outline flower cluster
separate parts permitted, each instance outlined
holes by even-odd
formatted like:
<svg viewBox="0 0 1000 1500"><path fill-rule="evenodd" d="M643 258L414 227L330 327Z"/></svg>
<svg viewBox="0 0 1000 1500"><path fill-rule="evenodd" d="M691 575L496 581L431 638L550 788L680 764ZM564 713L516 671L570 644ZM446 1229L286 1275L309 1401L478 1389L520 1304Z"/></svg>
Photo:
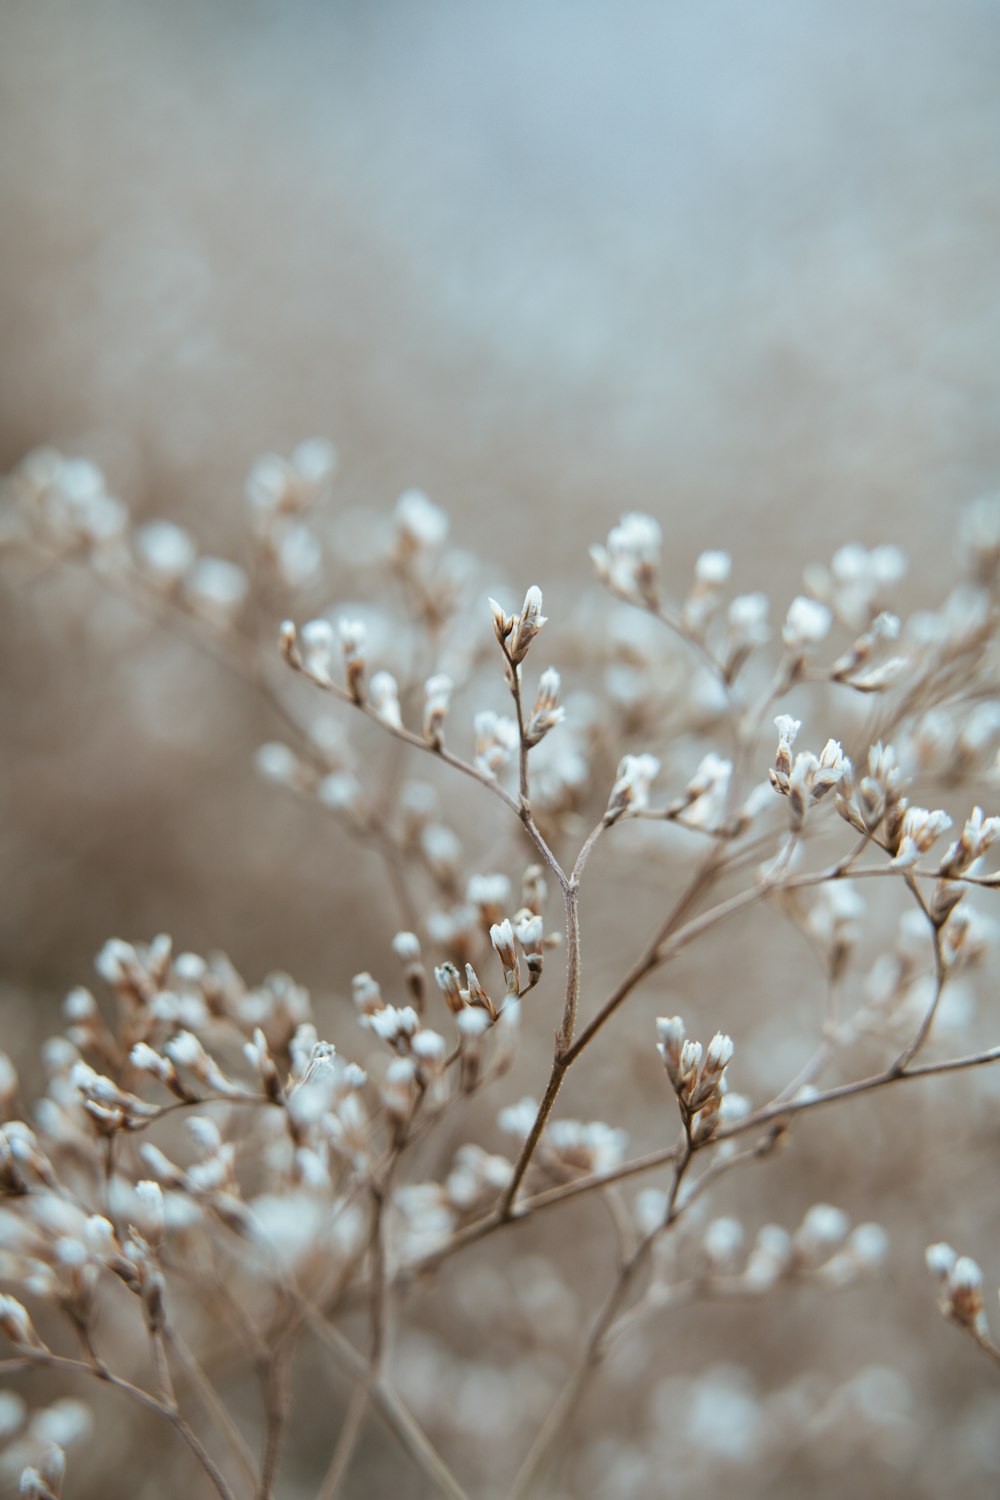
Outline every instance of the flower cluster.
<svg viewBox="0 0 1000 1500"><path fill-rule="evenodd" d="M273 1500L283 1429L294 1401L311 1399L292 1354L309 1337L342 1367L355 1394L318 1492L337 1494L372 1406L434 1493L463 1494L438 1443L471 1432L481 1440L484 1493L496 1489L495 1467L521 1455L510 1493L524 1500L541 1489L588 1381L614 1379L618 1349L650 1360L649 1391L673 1391L708 1462L764 1462L774 1422L734 1376L690 1373L710 1335L646 1348L642 1324L655 1309L851 1287L890 1260L885 1229L823 1202L787 1215L766 1203L755 1232L728 1209L705 1219L717 1179L771 1159L804 1114L963 1071L967 1098L1000 1049L984 1042L974 983L996 939L983 903L999 888L1000 817L986 811L1000 779L995 682L1000 509L980 506L962 530L964 579L939 607L904 619L889 611L907 564L897 547L846 545L779 609L762 592L736 593L731 555L712 547L678 583L659 519L629 512L591 552L599 585L572 611L530 584L516 613L486 596L476 564L452 544L449 516L423 492L408 489L378 526L369 553L338 560L323 519L337 465L333 447L314 438L253 465L245 490L251 566L204 554L186 529L164 518L137 525L89 462L38 450L5 482L7 551L51 563L82 556L128 604L179 624L264 696L282 728L255 751L262 778L322 810L351 840L352 909L337 915L323 1000L281 972L250 986L223 955L186 952L164 934L142 944L114 938L96 956L99 983L66 996L61 1033L44 1043L42 1096L29 1105L13 1061L0 1054L0 1323L12 1367L96 1380L165 1421L223 1500L245 1493ZM60 1500L65 1458L88 1420L55 1402L30 1417L17 1400L0 1411L24 1495ZM724 1025L703 1046L676 1014L656 1020L657 1049L681 1117L656 1107L658 1071L639 990L700 944L708 959L683 979L687 1017ZM941 1243L927 1251L946 1315L993 1357L979 1267ZM820 1012L803 969L757 979L755 936L726 943L743 913L754 927L789 922L819 963ZM615 1235L609 1286L586 1312L599 1270L599 1235L529 1236L571 1202L607 1217ZM816 1398L809 1416L828 1435L875 1389L902 1410L901 1393L876 1368ZM250 1450L228 1406L225 1370L249 1363L262 1374L262 1454ZM864 1126L806 1169L844 1192L841 1150L877 1155L890 1147ZM480 1244L528 1240L513 1288ZM345 970L341 936L363 910L369 950ZM434 1368L453 1399L424 1404L413 1367ZM728 1089L734 1046L737 1035L745 1096ZM824 725L813 750L796 748L803 723ZM488 1323L480 1362L463 1327ZM377 900L365 901L368 854L378 872ZM403 1291L434 1286L418 1316ZM501 576L492 587L511 600L526 587ZM537 661L541 631L559 666ZM636 1494L654 1483L640 1454Z"/></svg>

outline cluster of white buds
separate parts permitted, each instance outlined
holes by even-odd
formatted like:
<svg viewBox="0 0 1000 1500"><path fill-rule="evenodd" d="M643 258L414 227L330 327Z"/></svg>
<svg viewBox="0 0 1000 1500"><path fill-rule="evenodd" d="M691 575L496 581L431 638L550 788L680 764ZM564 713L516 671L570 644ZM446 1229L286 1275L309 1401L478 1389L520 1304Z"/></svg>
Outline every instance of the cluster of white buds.
<svg viewBox="0 0 1000 1500"><path fill-rule="evenodd" d="M198 1096L181 1078L173 1061L168 1057L161 1054L143 1041L134 1045L130 1053L130 1061L133 1066L155 1078L177 1098L189 1102L194 1102Z"/></svg>
<svg viewBox="0 0 1000 1500"><path fill-rule="evenodd" d="M789 799L790 826L794 833L803 827L811 805L826 796L832 788L850 787L852 767L839 742L832 739L827 741L819 756L807 751L798 753L792 761L791 749L802 723L783 713L774 720L779 736L774 767L768 772L772 788Z"/></svg>
<svg viewBox="0 0 1000 1500"><path fill-rule="evenodd" d="M821 1279L835 1286L849 1286L860 1277L879 1270L884 1264L888 1254L889 1240L885 1230L879 1223L865 1222L857 1225L851 1230L841 1248L819 1266L818 1273Z"/></svg>
<svg viewBox="0 0 1000 1500"><path fill-rule="evenodd" d="M620 596L632 602L655 607L657 600L662 530L655 518L639 513L628 513L609 533L606 546L591 546L590 553L599 579Z"/></svg>
<svg viewBox="0 0 1000 1500"><path fill-rule="evenodd" d="M564 720L565 710L559 703L561 680L557 670L551 667L544 670L540 676L536 696L525 730L525 738L529 746L534 746L553 728Z"/></svg>
<svg viewBox="0 0 1000 1500"><path fill-rule="evenodd" d="M356 1137L367 1138L367 1120L360 1095L368 1080L365 1070L356 1064L339 1059L334 1045L317 1039L314 1027L301 1027L292 1045L293 1071L284 1094L274 1094L275 1101L285 1103L289 1133L297 1148L293 1164L293 1176L300 1181L328 1185L329 1176L323 1156L324 1141L333 1136L337 1148L349 1156L355 1154Z"/></svg>
<svg viewBox="0 0 1000 1500"><path fill-rule="evenodd" d="M407 1183L394 1194L393 1206L397 1220L393 1241L395 1252L402 1264L418 1263L425 1258L431 1256L445 1244L455 1228L456 1214L449 1202L443 1185L437 1182Z"/></svg>
<svg viewBox="0 0 1000 1500"><path fill-rule="evenodd" d="M908 804L904 810L899 832L899 839L892 862L895 867L908 868L918 863L922 855L930 850L934 844L952 825L951 817L941 809L932 811Z"/></svg>
<svg viewBox="0 0 1000 1500"><path fill-rule="evenodd" d="M518 745L519 736L516 722L508 717L500 715L491 710L484 710L477 713L474 719L475 741L475 765L484 774L494 778L509 763Z"/></svg>
<svg viewBox="0 0 1000 1500"><path fill-rule="evenodd" d="M497 1017L497 1007L480 981L472 964L468 961L465 966L465 985L463 986L461 973L454 963L447 961L434 969L435 978L449 1008L455 1014L460 1016L467 1006L481 1009L490 1021Z"/></svg>
<svg viewBox="0 0 1000 1500"><path fill-rule="evenodd" d="M949 846L939 866L939 873L943 876L951 876L968 873L976 863L1000 837L1000 816L984 817L982 807L976 806L966 821L960 838Z"/></svg>
<svg viewBox="0 0 1000 1500"><path fill-rule="evenodd" d="M834 555L829 568L813 564L806 572L806 584L816 596L831 606L841 621L849 628L861 630L878 614L880 604L886 593L906 575L907 561L901 549L889 543L869 549L857 543L843 545Z"/></svg>
<svg viewBox="0 0 1000 1500"><path fill-rule="evenodd" d="M858 636L849 649L836 660L830 670L831 680L843 683L857 691L867 693L882 691L896 681L907 665L907 658L898 655L864 671L859 670L867 666L873 653L881 643L898 639L901 624L897 616L882 611L872 622L868 629Z"/></svg>
<svg viewBox="0 0 1000 1500"><path fill-rule="evenodd" d="M297 445L288 458L272 453L263 454L253 465L246 481L245 494L248 508L256 530L262 535L270 533L279 520L299 514L313 506L336 469L337 457L333 446L324 439L306 439Z"/></svg>
<svg viewBox="0 0 1000 1500"><path fill-rule="evenodd" d="M513 1168L509 1160L501 1155L489 1153L476 1144L469 1143L459 1146L444 1185L445 1194L450 1205L459 1215L485 1211L508 1184Z"/></svg>
<svg viewBox="0 0 1000 1500"><path fill-rule="evenodd" d="M442 749L444 742L444 729L450 706L454 685L451 678L444 674L436 674L427 680L425 687L425 698L423 718L423 736L427 744L436 749Z"/></svg>
<svg viewBox="0 0 1000 1500"><path fill-rule="evenodd" d="M844 1212L828 1204L813 1204L793 1234L777 1224L765 1224L758 1233L741 1270L738 1264L742 1247L742 1225L731 1219L718 1220L708 1226L702 1246L710 1276L737 1276L737 1285L746 1292L763 1295L785 1279L808 1276L832 1287L845 1287L880 1269L885 1264L889 1243L883 1226L869 1222L853 1226Z"/></svg>
<svg viewBox="0 0 1000 1500"><path fill-rule="evenodd" d="M140 1299L149 1327L155 1331L163 1326L165 1283L156 1252L162 1243L165 1224L165 1209L162 1191L158 1183L145 1179L136 1184L135 1195L149 1238L132 1225L122 1242L110 1220L98 1213L89 1217L84 1228L86 1247L93 1260L107 1268Z"/></svg>
<svg viewBox="0 0 1000 1500"><path fill-rule="evenodd" d="M105 475L88 459L68 458L52 448L38 448L27 454L9 481L15 496L23 499L32 516L48 533L51 540L62 547L85 546L96 554L108 551L115 553L128 525L128 513L122 501L108 493Z"/></svg>
<svg viewBox="0 0 1000 1500"><path fill-rule="evenodd" d="M171 955L171 941L167 935L159 935L142 952L133 944L117 938L108 939L95 959L95 968L101 978L124 997L141 1002L149 1001L165 978Z"/></svg>
<svg viewBox="0 0 1000 1500"><path fill-rule="evenodd" d="M651 784L660 769L660 762L654 755L646 753L638 755L626 755L620 761L604 818L608 826L627 813L639 813L648 809Z"/></svg>
<svg viewBox="0 0 1000 1500"><path fill-rule="evenodd" d="M929 1246L926 1252L926 1261L928 1268L938 1281L940 1292L940 1306L943 1314L980 1340L989 1338L983 1289L983 1273L978 1264L968 1256L958 1256L955 1250L944 1241Z"/></svg>
<svg viewBox="0 0 1000 1500"><path fill-rule="evenodd" d="M685 1026L681 1017L657 1018L658 1050L679 1103L684 1121L693 1142L700 1143L709 1139L718 1127L720 1110L728 1087L725 1072L734 1052L734 1045L730 1037L720 1032L715 1034L705 1050L699 1042L687 1039Z"/></svg>
<svg viewBox="0 0 1000 1500"><path fill-rule="evenodd" d="M524 1096L514 1104L505 1106L498 1112L497 1123L500 1130L521 1140L526 1139L534 1124L538 1110L537 1101L529 1096Z"/></svg>
<svg viewBox="0 0 1000 1500"><path fill-rule="evenodd" d="M708 625L721 606L723 595L731 573L731 557L727 552L719 550L702 552L696 561L694 583L682 607L681 618L686 633L699 640L703 639Z"/></svg>
<svg viewBox="0 0 1000 1500"><path fill-rule="evenodd" d="M842 1244L849 1230L849 1219L843 1211L830 1204L814 1204L807 1212L793 1238L793 1247L797 1263L808 1268L812 1268L828 1259Z"/></svg>
<svg viewBox="0 0 1000 1500"><path fill-rule="evenodd" d="M491 926L489 935L491 944L500 960L503 968L507 994L515 997L519 995L521 987L520 968L518 952L515 942L514 930L510 918L504 918L500 923L496 923Z"/></svg>
<svg viewBox="0 0 1000 1500"><path fill-rule="evenodd" d="M612 1170L623 1161L628 1142L627 1131L612 1127L601 1121L581 1121L562 1119L548 1123L542 1141L546 1157L552 1165L575 1172L598 1173Z"/></svg>
<svg viewBox="0 0 1000 1500"><path fill-rule="evenodd" d="M622 1162L628 1142L627 1132L600 1121L584 1122L567 1119L547 1122L542 1137L543 1157L549 1167L561 1171L591 1173L611 1170ZM500 1111L497 1118L499 1129L519 1140L525 1140L533 1127L537 1114L537 1102L528 1096Z"/></svg>
<svg viewBox="0 0 1000 1500"><path fill-rule="evenodd" d="M497 601L491 598L489 601L492 613L495 633L508 658L515 668L523 661L533 640L548 620L542 614L543 600L541 588L533 584L527 591L520 614L508 615Z"/></svg>
<svg viewBox="0 0 1000 1500"><path fill-rule="evenodd" d="M118 1086L112 1079L99 1073L81 1059L72 1066L71 1081L83 1097L83 1107L102 1133L112 1134L117 1131L137 1129L144 1121L157 1116L159 1109Z"/></svg>
<svg viewBox="0 0 1000 1500"><path fill-rule="evenodd" d="M140 1146L140 1156L150 1176L174 1191L207 1205L226 1223L242 1232L247 1226L247 1216L235 1170L236 1154L235 1142L223 1140L220 1130L214 1121L205 1116L193 1116L186 1120L187 1131L198 1159L186 1170L170 1158L153 1142L147 1141Z"/></svg>
<svg viewBox="0 0 1000 1500"><path fill-rule="evenodd" d="M336 455L330 443L320 439L311 439L298 444L288 459L273 453L262 456L253 466L247 480L245 491L251 526L259 544L289 587L305 587L315 582L322 568L323 554L316 534L303 518L324 493L336 468Z"/></svg>
<svg viewBox="0 0 1000 1500"><path fill-rule="evenodd" d="M853 789L853 800L846 796L838 798L838 810L867 833L873 834L883 825L883 836L891 854L898 848L903 818L907 803L902 791L902 771L897 762L894 747L879 742L869 748L867 773ZM858 821L852 815L856 807Z"/></svg>
<svg viewBox="0 0 1000 1500"><path fill-rule="evenodd" d="M447 1050L445 1039L438 1033L423 1026L419 1014L412 1006L397 1007L392 1005L385 1005L367 1017L367 1025L391 1050L401 1056L412 1058L416 1065L422 1082L427 1083L439 1077L443 1069Z"/></svg>
<svg viewBox="0 0 1000 1500"><path fill-rule="evenodd" d="M788 610L782 632L782 639L789 651L800 657L827 638L833 622L831 610L819 601L803 596L798 596L793 601Z"/></svg>

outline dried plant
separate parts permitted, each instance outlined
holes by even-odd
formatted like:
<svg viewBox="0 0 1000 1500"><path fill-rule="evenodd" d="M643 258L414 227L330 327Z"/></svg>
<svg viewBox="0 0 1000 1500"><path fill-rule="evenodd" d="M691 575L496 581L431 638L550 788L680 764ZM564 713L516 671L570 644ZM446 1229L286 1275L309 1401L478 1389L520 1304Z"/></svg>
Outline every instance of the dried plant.
<svg viewBox="0 0 1000 1500"><path fill-rule="evenodd" d="M881 1269L889 1253L886 1231L821 1202L788 1228L764 1222L749 1245L739 1217L703 1218L718 1183L776 1155L802 1116L951 1074L959 1106L1000 1045L940 1046L944 1005L988 954L993 928L974 901L1000 885L989 861L1000 827L971 797L997 783L1000 502L974 506L961 526L963 579L939 606L901 622L889 609L907 566L897 547L844 546L787 607L774 651L764 594L733 595L728 554L704 552L682 602L672 602L657 520L629 513L591 553L601 585L550 625L535 583L518 606L486 599L484 569L448 546L449 519L421 492L402 496L368 560L346 557L351 584L385 601L319 610L335 587L322 531L334 450L314 440L256 464L247 483L249 566L202 555L189 533L166 519L135 527L92 464L37 450L5 481L2 545L13 573L83 560L105 588L185 632L266 695L285 733L256 752L262 777L313 803L378 858L398 935L350 984L360 1034L325 1039L304 989L283 973L249 986L223 955L177 952L170 938L107 942L96 960L102 995L78 987L65 1000L65 1032L44 1044L42 1096L26 1109L13 1062L2 1058L0 1327L13 1349L3 1368L100 1382L170 1426L217 1495L270 1500L295 1466L295 1494L310 1492L285 1443L309 1394L295 1366L319 1348L352 1388L311 1492L331 1500L343 1491L370 1414L380 1419L428 1495L551 1495L560 1463L573 1493L702 1495L713 1463L773 1474L801 1438L894 1423L902 1398L889 1370L865 1370L843 1388L790 1387L759 1403L730 1367L693 1380L658 1347L640 1378L674 1422L668 1479L652 1480L662 1448L589 1423L573 1470L566 1439L602 1364L674 1308L777 1297L794 1285L834 1293ZM813 1055L782 1086L761 1091L727 1032L734 1003L715 981L714 941L748 908L792 924L819 957L828 996ZM634 1156L623 1128L561 1111L567 1075L586 1072L616 1018L645 983L698 942L711 1038L695 1041L679 1014L634 1026L673 1106L652 1124L660 1144ZM460 1340L449 1346L448 1298L469 1292L450 1272L498 1235L510 1239L590 1194L615 1228L615 1268L592 1307L593 1277L536 1257L528 1312L494 1269L473 1286L486 1341L462 1393ZM627 970L600 999L583 964L581 899L596 846L618 841L661 908ZM62 1494L65 1448L87 1433L87 1408L66 1396L28 1417L22 1397L3 1397L4 1465L30 1497ZM947 1314L992 1355L978 1267L941 1244L928 1251ZM550 1360L544 1373L509 1352L518 1316L539 1329ZM441 785L402 779L398 752L443 767ZM537 1089L521 1100L510 1086L520 1031L530 1038L515 1066ZM256 1415L233 1383L240 1366L258 1383ZM797 1003L775 975L771 1004L781 1019ZM952 802L952 815L910 800L923 787ZM587 1095L604 1114L617 1103L597 1082ZM443 1298L444 1313L423 1318L417 1296ZM877 951L864 974L859 954L874 936ZM662 1181L627 1199L633 1179ZM475 1431L474 1457L456 1438Z"/></svg>

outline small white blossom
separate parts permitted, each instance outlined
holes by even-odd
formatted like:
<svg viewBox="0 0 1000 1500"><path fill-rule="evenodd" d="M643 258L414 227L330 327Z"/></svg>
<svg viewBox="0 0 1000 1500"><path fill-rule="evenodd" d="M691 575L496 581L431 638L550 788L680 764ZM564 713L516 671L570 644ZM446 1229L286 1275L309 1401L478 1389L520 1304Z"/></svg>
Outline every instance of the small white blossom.
<svg viewBox="0 0 1000 1500"><path fill-rule="evenodd" d="M239 566L227 560L211 557L201 557L191 567L184 579L185 594L192 607L212 623L221 627L227 627L232 623L246 599L249 587L247 576Z"/></svg>
<svg viewBox="0 0 1000 1500"><path fill-rule="evenodd" d="M543 598L541 589L536 585L532 585L527 591L520 615L514 617L511 631L507 642L507 651L513 663L518 664L523 660L534 638L547 622L547 618L542 615Z"/></svg>
<svg viewBox="0 0 1000 1500"><path fill-rule="evenodd" d="M475 715L474 724L476 743L475 764L484 774L494 777L508 764L518 745L519 738L517 725L514 720L497 714L491 710L484 710Z"/></svg>
<svg viewBox="0 0 1000 1500"><path fill-rule="evenodd" d="M402 723L398 685L394 677L386 671L379 671L372 676L369 686L369 701L374 712L387 724L394 728L402 728Z"/></svg>
<svg viewBox="0 0 1000 1500"><path fill-rule="evenodd" d="M647 753L639 755L626 755L620 762L605 816L607 821L615 820L626 812L639 812L648 808L651 784L660 769L660 761L654 756Z"/></svg>
<svg viewBox="0 0 1000 1500"><path fill-rule="evenodd" d="M402 494L396 504L393 515L397 536L406 547L415 551L436 550L442 546L447 537L449 526L448 515L431 501L424 492L412 488Z"/></svg>
<svg viewBox="0 0 1000 1500"><path fill-rule="evenodd" d="M653 517L639 513L628 513L609 534L606 547L594 546L589 551L599 577L620 595L639 603L651 603L655 601L662 537L660 525Z"/></svg>
<svg viewBox="0 0 1000 1500"><path fill-rule="evenodd" d="M153 520L136 529L133 535L133 543L140 565L159 583L168 588L178 583L192 566L197 555L195 543L188 532L178 525L168 520Z"/></svg>
<svg viewBox="0 0 1000 1500"><path fill-rule="evenodd" d="M783 642L790 650L803 651L821 643L829 633L833 619L831 611L819 601L803 596L798 596L789 607L782 633Z"/></svg>
<svg viewBox="0 0 1000 1500"><path fill-rule="evenodd" d="M900 841L892 864L898 867L907 867L916 864L923 853L927 852L937 840L952 824L951 818L942 810L930 811L924 808L909 806L903 815Z"/></svg>
<svg viewBox="0 0 1000 1500"><path fill-rule="evenodd" d="M302 771L301 763L291 748L280 742L268 742L258 747L254 757L255 766L259 774L269 781L293 788L301 781Z"/></svg>
<svg viewBox="0 0 1000 1500"><path fill-rule="evenodd" d="M324 618L318 618L308 621L303 625L298 637L301 649L303 668L307 674L323 685L330 685L335 636L331 622Z"/></svg>
<svg viewBox="0 0 1000 1500"><path fill-rule="evenodd" d="M426 742L439 750L443 744L445 722L449 711L454 685L451 678L444 674L436 674L426 681L425 688L425 699L423 723L423 735Z"/></svg>

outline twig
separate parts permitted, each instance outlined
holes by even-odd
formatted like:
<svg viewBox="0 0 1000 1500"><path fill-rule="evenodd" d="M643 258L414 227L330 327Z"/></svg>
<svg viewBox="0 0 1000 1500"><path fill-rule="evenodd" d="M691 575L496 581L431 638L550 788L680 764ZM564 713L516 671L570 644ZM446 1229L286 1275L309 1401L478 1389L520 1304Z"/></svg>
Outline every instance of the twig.
<svg viewBox="0 0 1000 1500"><path fill-rule="evenodd" d="M89 1375L117 1390L135 1403L159 1414L175 1429L197 1460L223 1500L238 1500L225 1477L195 1433L177 1409L165 1403L144 1389L115 1374L98 1358L91 1362L39 1351L23 1357L33 1365L63 1370L68 1373ZM24 1368L23 1359L12 1362L17 1368ZM0 1368L7 1369L6 1361Z"/></svg>
<svg viewBox="0 0 1000 1500"><path fill-rule="evenodd" d="M168 1322L164 1329L164 1337L188 1381L225 1436L251 1490L256 1488L258 1480L256 1465L251 1450L228 1409L212 1382L207 1376L190 1348Z"/></svg>
<svg viewBox="0 0 1000 1500"><path fill-rule="evenodd" d="M445 1465L399 1396L383 1377L379 1377L371 1387L372 1405L408 1455L447 1500L470 1500L466 1493ZM307 1311L307 1320L312 1330L335 1355L355 1381L365 1381L369 1370L368 1362L341 1332L327 1322L316 1307Z"/></svg>

